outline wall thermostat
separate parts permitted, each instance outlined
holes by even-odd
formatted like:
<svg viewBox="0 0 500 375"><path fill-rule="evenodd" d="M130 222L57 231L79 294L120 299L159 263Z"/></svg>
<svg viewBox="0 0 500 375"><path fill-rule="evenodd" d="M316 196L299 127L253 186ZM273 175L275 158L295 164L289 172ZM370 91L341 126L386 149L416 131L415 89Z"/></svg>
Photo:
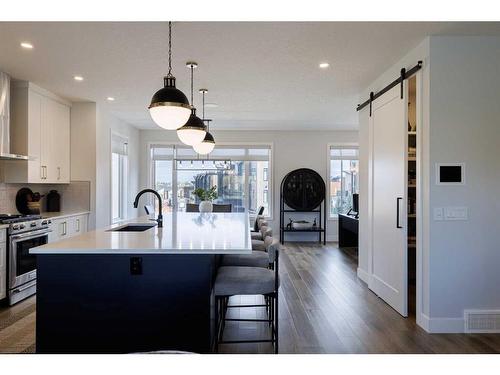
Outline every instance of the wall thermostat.
<svg viewBox="0 0 500 375"><path fill-rule="evenodd" d="M465 185L465 163L436 163L436 185Z"/></svg>

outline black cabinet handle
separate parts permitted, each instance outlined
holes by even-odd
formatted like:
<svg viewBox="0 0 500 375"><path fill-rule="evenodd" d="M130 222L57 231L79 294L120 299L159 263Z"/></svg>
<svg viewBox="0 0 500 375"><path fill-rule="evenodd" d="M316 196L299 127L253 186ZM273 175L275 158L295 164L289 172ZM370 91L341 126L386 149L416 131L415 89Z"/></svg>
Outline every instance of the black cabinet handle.
<svg viewBox="0 0 500 375"><path fill-rule="evenodd" d="M398 196L397 201L396 222L396 227L399 228L403 228L400 224L399 217L400 219L400 203L398 202L404 198L399 197Z"/></svg>

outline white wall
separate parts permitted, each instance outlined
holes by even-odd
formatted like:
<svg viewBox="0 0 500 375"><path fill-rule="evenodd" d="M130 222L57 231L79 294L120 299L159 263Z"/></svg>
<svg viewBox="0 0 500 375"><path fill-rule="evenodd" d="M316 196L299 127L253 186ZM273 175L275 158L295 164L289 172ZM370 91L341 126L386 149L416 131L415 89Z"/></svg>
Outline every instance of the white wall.
<svg viewBox="0 0 500 375"><path fill-rule="evenodd" d="M132 126L120 120L101 108L94 103L73 103L71 114L71 180L78 181L90 181L90 206L91 212L89 222L90 229L106 226L111 223L111 133L115 132L127 138L129 142L129 177L128 196L127 201L131 203L128 207L127 218L134 218L138 213L132 206L139 184L139 172L140 168L139 161L139 130Z"/></svg>
<svg viewBox="0 0 500 375"><path fill-rule="evenodd" d="M140 137L138 129L124 122L113 116L108 112L98 108L97 115L96 148L96 224L97 228L111 224L111 136L112 132L120 135L128 139L128 155L129 163L127 199L130 204L128 205L127 218L132 218L137 216L138 210L133 208L133 201L139 189L139 176L140 172L139 157L139 145Z"/></svg>
<svg viewBox="0 0 500 375"><path fill-rule="evenodd" d="M90 181L90 203L89 228L95 228L96 186L96 113L97 109L95 103L73 103L71 110L71 145L70 149L71 169L71 181Z"/></svg>
<svg viewBox="0 0 500 375"><path fill-rule="evenodd" d="M273 162L273 219L271 224L276 234L279 226L279 187L284 176L292 170L303 167L310 168L318 172L327 183L328 179L327 172L328 165L327 150L327 143L357 143L357 132L349 131L292 131L288 132L282 131L217 131L213 131L216 142L245 143L254 142L258 143L267 142L272 142L274 147ZM142 188L149 186L148 175L148 143L155 142L179 142L174 131L150 130L141 130L141 175L140 179ZM327 225L328 232L327 240L337 240L337 221L330 220ZM318 240L316 235L306 234L299 239L306 240ZM301 216L295 216L298 220ZM291 240L299 238L288 238Z"/></svg>
<svg viewBox="0 0 500 375"><path fill-rule="evenodd" d="M463 326L463 309L500 309L500 248L499 244L500 222L498 215L500 211L500 107L499 103L500 73L500 37L432 37L430 41L431 70L430 77L431 86L430 99L431 106L430 119L430 203L431 207L467 206L469 210L469 221L431 221L430 232L430 316L435 326L454 331ZM466 186L453 187L436 185L434 164L440 162L466 162Z"/></svg>

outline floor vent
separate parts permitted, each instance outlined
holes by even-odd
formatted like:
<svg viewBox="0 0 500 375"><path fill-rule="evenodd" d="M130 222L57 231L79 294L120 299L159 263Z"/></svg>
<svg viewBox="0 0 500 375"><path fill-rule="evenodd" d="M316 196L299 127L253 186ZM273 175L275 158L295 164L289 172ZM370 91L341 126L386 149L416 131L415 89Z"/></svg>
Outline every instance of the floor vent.
<svg viewBox="0 0 500 375"><path fill-rule="evenodd" d="M464 310L465 332L467 333L500 333L500 310Z"/></svg>

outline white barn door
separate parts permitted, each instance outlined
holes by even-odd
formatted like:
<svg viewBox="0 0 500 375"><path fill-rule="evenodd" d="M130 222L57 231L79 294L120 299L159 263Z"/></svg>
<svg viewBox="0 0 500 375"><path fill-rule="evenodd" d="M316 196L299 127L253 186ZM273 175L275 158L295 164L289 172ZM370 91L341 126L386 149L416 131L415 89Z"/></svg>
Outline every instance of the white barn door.
<svg viewBox="0 0 500 375"><path fill-rule="evenodd" d="M372 134L372 201L372 233L371 262L371 275L368 287L403 316L407 316L407 236L406 232L407 222L406 212L407 198L407 129L408 120L407 81L404 81L404 98L401 99L401 88L399 84L373 102L370 123Z"/></svg>

